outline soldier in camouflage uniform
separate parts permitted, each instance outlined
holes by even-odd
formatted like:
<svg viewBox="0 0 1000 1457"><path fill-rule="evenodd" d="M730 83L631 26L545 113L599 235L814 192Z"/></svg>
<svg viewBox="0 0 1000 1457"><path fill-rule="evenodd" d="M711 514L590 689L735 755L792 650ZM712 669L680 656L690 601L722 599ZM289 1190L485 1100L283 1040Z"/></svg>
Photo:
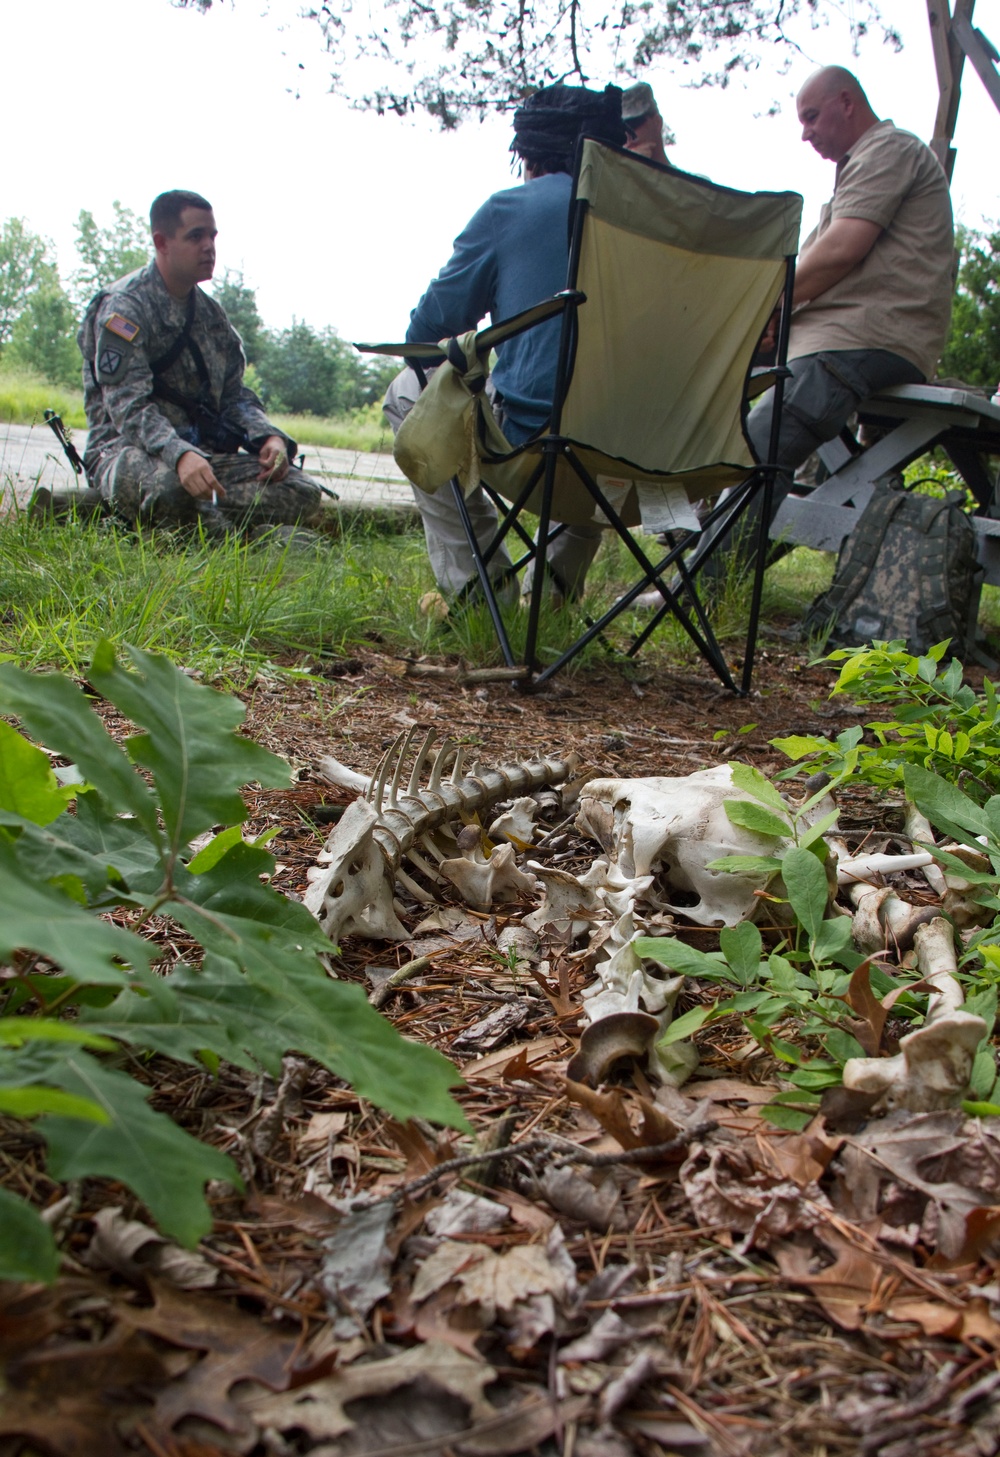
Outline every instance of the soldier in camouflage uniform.
<svg viewBox="0 0 1000 1457"><path fill-rule="evenodd" d="M297 444L269 423L260 400L242 381L246 362L239 337L220 306L197 286L214 272L216 227L210 204L196 193L176 191L163 194L152 204L150 219L156 255L148 266L114 283L89 304L78 338L84 361L85 407L90 430L84 462L88 480L115 512L129 520L169 524L200 520L210 534L264 527L322 525L321 487L291 464Z"/></svg>

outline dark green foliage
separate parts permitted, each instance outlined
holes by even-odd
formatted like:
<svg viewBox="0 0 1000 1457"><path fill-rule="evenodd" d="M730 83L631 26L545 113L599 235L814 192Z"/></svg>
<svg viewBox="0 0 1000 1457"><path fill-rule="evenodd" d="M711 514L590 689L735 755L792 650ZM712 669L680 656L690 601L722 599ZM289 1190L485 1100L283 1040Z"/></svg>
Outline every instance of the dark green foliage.
<svg viewBox="0 0 1000 1457"><path fill-rule="evenodd" d="M151 1089L132 1078L121 1053L127 1046L214 1068L221 1060L278 1073L286 1051L307 1054L400 1119L419 1115L462 1128L466 1121L447 1091L458 1075L439 1053L403 1040L357 988L330 978L323 961L334 951L310 913L269 886L276 861L258 844L245 844L239 829L247 811L237 788L251 778L264 785L288 784L288 765L236 732L244 714L239 702L194 682L163 659L132 648L127 670L102 643L89 670L89 681L141 730L121 747L111 739L80 688L59 674L31 675L8 663L0 665L0 709L74 765L84 782L60 788L46 754L5 724L0 732L0 955L10 970L0 1000L0 1109L9 1117L36 1118L56 1179L111 1178L128 1185L166 1232L191 1245L211 1226L202 1188L208 1179L240 1180L227 1156L196 1141L148 1102ZM51 1279L56 1269L53 1241L33 1211L0 1190L0 1278ZM164 952L141 933L151 918L183 925L204 951L202 965L177 964L165 975L152 964ZM192 858L190 842L219 825L225 826ZM130 930L101 914L117 909L132 913Z"/></svg>
<svg viewBox="0 0 1000 1457"><path fill-rule="evenodd" d="M941 361L940 372L943 376L953 376L975 385L996 389L1000 380L1000 231L981 233L959 226L956 239L960 250L960 267L949 338Z"/></svg>
<svg viewBox="0 0 1000 1457"><path fill-rule="evenodd" d="M61 385L79 385L81 369L81 357L76 341L78 322L73 305L54 271L28 298L22 311L13 326L9 345L4 351L4 361L39 375L44 379Z"/></svg>
<svg viewBox="0 0 1000 1457"><path fill-rule="evenodd" d="M0 349L9 341L15 322L25 308L32 293L44 284L50 284L55 276L55 269L48 256L48 245L46 240L28 229L23 218L9 218L0 228Z"/></svg>
<svg viewBox="0 0 1000 1457"><path fill-rule="evenodd" d="M267 345L267 335L257 305L255 290L245 283L242 272L226 269L221 278L214 281L213 294L216 300L225 311L230 322L240 335L248 364L259 365Z"/></svg>

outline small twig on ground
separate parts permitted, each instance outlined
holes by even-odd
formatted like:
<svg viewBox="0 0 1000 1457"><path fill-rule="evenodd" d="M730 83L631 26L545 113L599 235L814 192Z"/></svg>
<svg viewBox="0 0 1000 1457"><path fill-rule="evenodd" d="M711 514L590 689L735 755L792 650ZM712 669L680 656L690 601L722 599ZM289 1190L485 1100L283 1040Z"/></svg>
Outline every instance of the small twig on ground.
<svg viewBox="0 0 1000 1457"><path fill-rule="evenodd" d="M454 667L414 662L407 662L406 667L407 675L451 680L460 686L492 682L517 682L531 675L527 667L500 667L469 669L463 664Z"/></svg>
<svg viewBox="0 0 1000 1457"><path fill-rule="evenodd" d="M396 989L407 980L430 968L431 964L431 956L425 955L416 958L393 972L382 985L371 993L369 997L369 1002L375 1009L380 1009Z"/></svg>
<svg viewBox="0 0 1000 1457"><path fill-rule="evenodd" d="M500 1148L467 1154L440 1163L433 1169L375 1201L358 1200L352 1205L352 1209L363 1209L387 1200L400 1201L421 1192L447 1174L462 1172L476 1165L484 1166L502 1159L543 1153L560 1155L553 1168L580 1162L588 1167L602 1168L618 1164L639 1164L668 1156L717 1128L717 1123L709 1120L695 1124L667 1142L620 1152L595 1154L565 1139L544 1135Z"/></svg>

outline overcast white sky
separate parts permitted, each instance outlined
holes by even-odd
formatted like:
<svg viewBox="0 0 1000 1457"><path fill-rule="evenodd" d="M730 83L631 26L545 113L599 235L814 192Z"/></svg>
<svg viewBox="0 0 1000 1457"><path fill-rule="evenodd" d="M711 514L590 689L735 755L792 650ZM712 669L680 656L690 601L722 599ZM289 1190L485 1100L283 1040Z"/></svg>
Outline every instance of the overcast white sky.
<svg viewBox="0 0 1000 1457"><path fill-rule="evenodd" d="M269 326L282 327L295 315L316 326L333 324L347 340L401 339L411 308L449 253L452 239L487 194L513 184L508 154L510 121L498 116L444 135L429 121L358 114L328 92L328 69L318 28L310 21L279 22L297 10L296 0L219 0L208 15L173 9L167 0L51 0L31 6L0 0L0 52L5 60L0 107L4 157L0 181L0 217L19 216L54 241L64 273L74 267L73 223L84 206L106 224L115 198L144 216L153 195L169 187L192 187L212 199L220 229L218 268L242 268ZM927 139L938 101L925 8L918 0L883 0L883 12L899 26L907 45L899 56L871 39L852 57L848 22L854 0L842 0L843 21L817 33L799 29L804 55L781 77L777 53L745 87L739 80L726 91L685 89L667 67L646 72L678 140L670 155L676 164L738 188L795 189L804 194L807 229L832 187L832 168L800 141L792 98L815 65L841 62L857 70L877 112ZM953 187L957 217L973 227L1000 217L996 188L1000 118L971 67L966 67L957 135L958 159ZM982 3L975 19L1000 43L997 6ZM780 116L765 115L773 98L782 103Z"/></svg>

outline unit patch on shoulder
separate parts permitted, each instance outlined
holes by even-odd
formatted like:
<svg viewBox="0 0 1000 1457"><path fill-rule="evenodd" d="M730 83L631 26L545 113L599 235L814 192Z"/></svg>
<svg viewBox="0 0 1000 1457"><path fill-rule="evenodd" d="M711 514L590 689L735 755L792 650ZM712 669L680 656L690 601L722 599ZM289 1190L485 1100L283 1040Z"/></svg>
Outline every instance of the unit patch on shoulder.
<svg viewBox="0 0 1000 1457"><path fill-rule="evenodd" d="M104 328L121 339L129 343L134 343L140 332L140 326L117 313L113 313L104 323Z"/></svg>
<svg viewBox="0 0 1000 1457"><path fill-rule="evenodd" d="M100 379L104 382L109 382L115 378L123 361L124 355L122 351L106 346L100 353L98 359L98 370Z"/></svg>

